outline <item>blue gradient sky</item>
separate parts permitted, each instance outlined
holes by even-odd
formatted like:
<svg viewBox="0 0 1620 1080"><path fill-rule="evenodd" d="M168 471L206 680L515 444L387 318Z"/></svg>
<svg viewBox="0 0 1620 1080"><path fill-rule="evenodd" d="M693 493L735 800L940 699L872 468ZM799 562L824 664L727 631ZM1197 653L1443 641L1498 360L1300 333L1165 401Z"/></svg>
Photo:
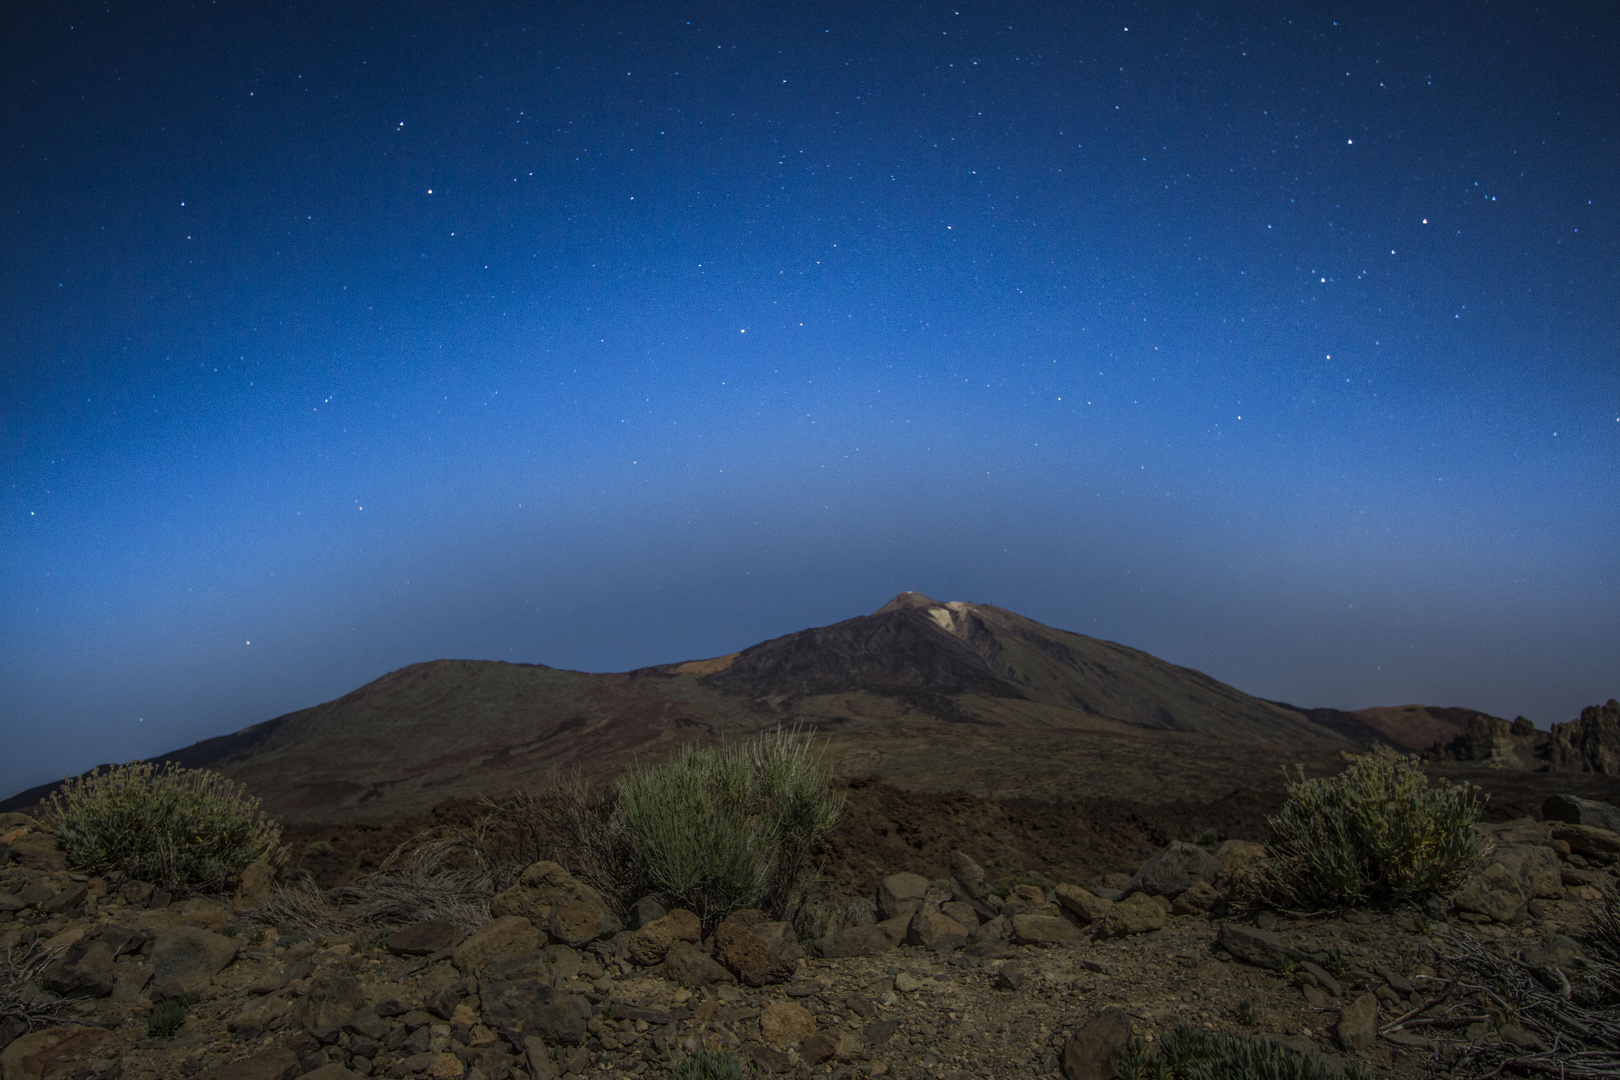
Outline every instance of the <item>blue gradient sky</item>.
<svg viewBox="0 0 1620 1080"><path fill-rule="evenodd" d="M900 589L1003 605L1051 624L1136 645L1257 694L1307 705L1460 704L1549 724L1620 692L1620 18L1613 7L1325 5L1291 16L1278 6L878 4L38 4L0 39L0 275L0 552L0 795L105 761L155 753L331 698L403 664L440 657L507 659L603 671L722 653L779 634L873 610Z"/></svg>

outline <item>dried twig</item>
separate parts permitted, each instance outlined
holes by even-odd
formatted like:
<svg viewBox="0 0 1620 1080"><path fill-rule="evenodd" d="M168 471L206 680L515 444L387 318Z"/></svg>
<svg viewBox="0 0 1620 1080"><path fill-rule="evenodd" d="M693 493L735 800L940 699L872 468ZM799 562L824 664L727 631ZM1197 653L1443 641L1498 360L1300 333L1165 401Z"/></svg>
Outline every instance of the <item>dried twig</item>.
<svg viewBox="0 0 1620 1080"><path fill-rule="evenodd" d="M35 941L19 952L9 946L0 965L0 1021L11 1019L20 1020L31 1030L36 1026L63 1022L70 1001L47 998L40 991L40 980L45 970L64 950L46 948Z"/></svg>

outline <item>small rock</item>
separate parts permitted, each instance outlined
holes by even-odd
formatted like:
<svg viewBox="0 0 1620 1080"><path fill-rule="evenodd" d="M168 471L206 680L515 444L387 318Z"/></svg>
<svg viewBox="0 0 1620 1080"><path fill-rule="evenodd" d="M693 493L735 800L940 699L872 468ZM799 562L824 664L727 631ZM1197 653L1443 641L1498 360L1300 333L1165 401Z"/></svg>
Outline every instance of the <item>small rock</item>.
<svg viewBox="0 0 1620 1080"><path fill-rule="evenodd" d="M74 913L82 908L88 895L88 887L82 883L75 883L57 893L42 906L46 914L61 914Z"/></svg>
<svg viewBox="0 0 1620 1080"><path fill-rule="evenodd" d="M997 989L1016 991L1020 989L1026 980L1026 973L1022 965L1017 963L1007 963L1000 966L996 974L993 984Z"/></svg>
<svg viewBox="0 0 1620 1080"><path fill-rule="evenodd" d="M779 1050L786 1050L814 1033L816 1027L814 1018L804 1006L788 1001L775 1001L766 1005L760 1014L759 1021L761 1037L765 1043Z"/></svg>
<svg viewBox="0 0 1620 1080"><path fill-rule="evenodd" d="M961 947L965 945L969 928L951 917L927 905L923 905L917 909L909 922L906 939L907 943L931 949L946 947Z"/></svg>
<svg viewBox="0 0 1620 1080"><path fill-rule="evenodd" d="M734 912L722 921L715 931L715 959L732 972L746 985L758 987L786 981L793 973L794 967L773 953L769 946L753 931L752 926L768 921L763 912L755 909Z"/></svg>
<svg viewBox="0 0 1620 1080"><path fill-rule="evenodd" d="M584 1041L592 1011L589 1001L581 995L569 994L559 994L532 1012L534 1030L551 1044L578 1045Z"/></svg>
<svg viewBox="0 0 1620 1080"><path fill-rule="evenodd" d="M748 1057L759 1070L769 1074L778 1074L790 1072L793 1067L793 1060L787 1053L764 1044L752 1044L747 1049Z"/></svg>
<svg viewBox="0 0 1620 1080"><path fill-rule="evenodd" d="M1173 897L1181 894L1200 882L1210 883L1221 873L1221 865L1218 859L1202 848L1183 841L1173 841L1147 861L1130 880L1124 891L1127 896L1136 892L1145 892L1153 896Z"/></svg>
<svg viewBox="0 0 1620 1080"><path fill-rule="evenodd" d="M238 951L237 941L195 926L179 925L164 931L155 940L150 955L153 983L159 983L174 980L191 989L205 984L234 960Z"/></svg>
<svg viewBox="0 0 1620 1080"><path fill-rule="evenodd" d="M663 968L665 976L674 981L693 986L707 986L723 983L735 983L737 977L702 951L696 944L689 942L676 942L666 953Z"/></svg>
<svg viewBox="0 0 1620 1080"><path fill-rule="evenodd" d="M1266 852L1264 845L1250 841L1231 839L1222 843L1216 852L1215 856L1220 865L1222 873L1229 874L1255 863L1265 860Z"/></svg>
<svg viewBox="0 0 1620 1080"><path fill-rule="evenodd" d="M1552 832L1553 839L1566 842L1574 853L1606 862L1613 861L1620 857L1620 833L1589 825L1560 823L1554 826Z"/></svg>
<svg viewBox="0 0 1620 1080"><path fill-rule="evenodd" d="M1342 988L1334 976L1315 962L1307 960L1299 962L1298 967L1301 972L1310 975L1324 992L1334 997L1339 997L1342 993Z"/></svg>
<svg viewBox="0 0 1620 1080"><path fill-rule="evenodd" d="M218 1080L291 1080L302 1072L298 1058L291 1050L283 1046L274 1046L221 1067L217 1072Z"/></svg>
<svg viewBox="0 0 1620 1080"><path fill-rule="evenodd" d="M295 1011L298 1023L305 1029L335 1029L359 1007L365 996L360 986L354 979L330 970L324 970L312 978L305 996L299 1001Z"/></svg>
<svg viewBox="0 0 1620 1080"><path fill-rule="evenodd" d="M551 1052L541 1038L531 1035L524 1038L523 1043L531 1080L556 1080L558 1069Z"/></svg>
<svg viewBox="0 0 1620 1080"><path fill-rule="evenodd" d="M1283 944L1276 934L1266 930L1249 927L1239 923L1227 922L1222 925L1217 938L1218 945L1238 959L1254 965L1274 970L1281 970L1291 963L1295 964L1310 959L1310 955Z"/></svg>
<svg viewBox="0 0 1620 1080"><path fill-rule="evenodd" d="M898 1029L899 1021L892 1019L873 1020L862 1027L862 1036L870 1047L876 1048L885 1045Z"/></svg>
<svg viewBox="0 0 1620 1080"><path fill-rule="evenodd" d="M0 1075L6 1080L51 1080L67 1076L77 1063L87 1060L109 1035L106 1029L70 1025L48 1028L23 1035L10 1043L0 1054Z"/></svg>
<svg viewBox="0 0 1620 1080"><path fill-rule="evenodd" d="M1210 882L1199 881L1174 898L1171 907L1171 912L1176 915L1187 916L1207 914L1224 899Z"/></svg>
<svg viewBox="0 0 1620 1080"><path fill-rule="evenodd" d="M1058 903L1087 923L1106 917L1113 903L1112 899L1104 899L1085 889L1071 884L1059 884L1055 891L1055 897Z"/></svg>
<svg viewBox="0 0 1620 1080"><path fill-rule="evenodd" d="M526 917L509 915L492 919L454 949L451 961L464 976L484 967L491 958L499 953L532 952L541 949L545 943L541 933Z"/></svg>
<svg viewBox="0 0 1620 1080"><path fill-rule="evenodd" d="M830 959L873 955L893 949L895 944L884 930L875 923L862 926L853 926L828 935L816 942L816 953L822 957Z"/></svg>
<svg viewBox="0 0 1620 1080"><path fill-rule="evenodd" d="M1482 914L1497 922L1511 922L1522 916L1528 898L1520 884L1518 875L1500 862L1491 862L1484 870L1470 877L1451 897L1453 905L1460 911Z"/></svg>
<svg viewBox="0 0 1620 1080"><path fill-rule="evenodd" d="M66 854L57 848L56 835L35 829L10 840L8 845L13 863L31 869L50 872L67 870Z"/></svg>
<svg viewBox="0 0 1620 1080"><path fill-rule="evenodd" d="M250 864L243 870L231 905L232 911L239 912L261 907L269 901L275 871L266 860L260 859Z"/></svg>
<svg viewBox="0 0 1620 1080"><path fill-rule="evenodd" d="M1013 940L1019 944L1042 945L1057 945L1074 943L1081 939L1081 931L1065 917L1031 914L1018 914L1011 917ZM1157 925L1163 925L1163 912L1158 910L1159 920Z"/></svg>
<svg viewBox="0 0 1620 1080"><path fill-rule="evenodd" d="M963 894L970 899L983 902L988 895L986 887L986 873L980 865L964 852L956 850L951 853L950 863L953 882L958 886Z"/></svg>
<svg viewBox="0 0 1620 1080"><path fill-rule="evenodd" d="M1061 1067L1066 1080L1112 1080L1130 1042L1131 1030L1129 1017L1122 1008L1109 1008L1091 1018L1066 1041L1062 1052Z"/></svg>
<svg viewBox="0 0 1620 1080"><path fill-rule="evenodd" d="M923 983L907 971L902 971L893 976L893 987L896 992L903 993L912 993L919 989Z"/></svg>
<svg viewBox="0 0 1620 1080"><path fill-rule="evenodd" d="M1548 1045L1537 1035L1513 1024L1504 1024L1499 1029L1498 1034L1503 1042L1523 1050L1534 1052L1544 1052L1549 1049Z"/></svg>
<svg viewBox="0 0 1620 1080"><path fill-rule="evenodd" d="M898 873L885 878L880 884L878 891L879 920L887 920L911 915L922 905L928 889L928 881L919 875L911 873Z"/></svg>
<svg viewBox="0 0 1620 1080"><path fill-rule="evenodd" d="M798 1046L798 1055L803 1062L812 1067L816 1066L831 1058L835 1051L835 1042L829 1033L819 1032L803 1040Z"/></svg>
<svg viewBox="0 0 1620 1080"><path fill-rule="evenodd" d="M1371 994L1364 994L1341 1012L1335 1035L1339 1045L1346 1051L1361 1054L1369 1053L1374 1047L1378 1018L1377 999Z"/></svg>
<svg viewBox="0 0 1620 1080"><path fill-rule="evenodd" d="M608 937L622 929L622 925L602 898L594 889L581 885L569 897L552 906L548 927L552 940L577 948L599 938Z"/></svg>
<svg viewBox="0 0 1620 1080"><path fill-rule="evenodd" d="M1143 933L1162 928L1166 920L1166 911L1150 895L1140 892L1136 892L1113 904L1104 918L1103 925L1103 936L1119 937Z"/></svg>
<svg viewBox="0 0 1620 1080"><path fill-rule="evenodd" d="M117 975L112 952L107 943L101 940L80 939L70 945L64 953L45 970L42 980L46 988L63 996L106 997L112 993Z"/></svg>
<svg viewBox="0 0 1620 1080"><path fill-rule="evenodd" d="M684 909L676 909L667 914L649 921L633 932L627 941L627 953L633 961L644 966L651 966L662 962L670 947L679 941L695 942L701 939L701 923L695 914Z"/></svg>
<svg viewBox="0 0 1620 1080"><path fill-rule="evenodd" d="M386 940L386 949L396 956L426 956L447 948L453 948L467 936L458 926L446 920L427 920L406 925L390 933Z"/></svg>
<svg viewBox="0 0 1620 1080"><path fill-rule="evenodd" d="M636 930L666 916L669 912L661 901L655 896L645 896L635 902L630 913L630 930Z"/></svg>

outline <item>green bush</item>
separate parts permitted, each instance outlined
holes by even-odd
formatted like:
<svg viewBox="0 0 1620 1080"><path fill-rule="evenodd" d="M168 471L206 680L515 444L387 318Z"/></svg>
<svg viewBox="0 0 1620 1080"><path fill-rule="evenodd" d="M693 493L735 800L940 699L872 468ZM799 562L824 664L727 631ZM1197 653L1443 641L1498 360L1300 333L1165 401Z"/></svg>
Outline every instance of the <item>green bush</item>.
<svg viewBox="0 0 1620 1080"><path fill-rule="evenodd" d="M1430 788L1417 759L1376 752L1356 759L1338 776L1293 782L1278 816L1268 819L1270 835L1266 846L1270 860L1249 885L1262 899L1305 907L1351 906L1372 901L1413 901L1449 888L1483 851L1474 827L1484 806L1477 790L1463 785Z"/></svg>
<svg viewBox="0 0 1620 1080"><path fill-rule="evenodd" d="M1328 1080L1329 1072L1319 1056L1306 1055L1256 1036L1230 1036L1182 1026L1155 1045L1134 1041L1115 1072L1116 1080ZM1339 1074L1343 1080L1374 1080L1374 1074L1362 1065L1350 1064Z"/></svg>
<svg viewBox="0 0 1620 1080"><path fill-rule="evenodd" d="M813 754L810 736L780 731L744 743L714 747L686 746L662 766L634 769L618 786L613 822L627 844L635 887L661 894L669 904L690 909L708 926L735 910L753 907L780 909L811 845L831 829L842 812L842 799L830 791L828 778Z"/></svg>
<svg viewBox="0 0 1620 1080"><path fill-rule="evenodd" d="M737 1055L728 1051L704 1048L698 1050L684 1059L670 1075L672 1080L745 1080L757 1076L757 1070L745 1067Z"/></svg>
<svg viewBox="0 0 1620 1080"><path fill-rule="evenodd" d="M251 863L262 858L279 867L287 854L280 842L280 826L258 811L258 800L247 797L236 785L211 772L140 761L68 780L47 801L47 812L72 867L85 872L124 871L132 876L172 887L221 887L235 879Z"/></svg>
<svg viewBox="0 0 1620 1080"><path fill-rule="evenodd" d="M189 1001L181 998L169 998L156 1005L147 1022L147 1033L150 1038L163 1039L170 1038L181 1030L187 1017Z"/></svg>

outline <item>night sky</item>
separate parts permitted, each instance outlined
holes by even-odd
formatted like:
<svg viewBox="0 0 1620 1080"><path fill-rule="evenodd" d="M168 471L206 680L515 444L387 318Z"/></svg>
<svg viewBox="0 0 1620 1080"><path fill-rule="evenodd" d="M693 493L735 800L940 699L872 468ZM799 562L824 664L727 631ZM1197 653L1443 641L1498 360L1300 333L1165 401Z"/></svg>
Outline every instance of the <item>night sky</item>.
<svg viewBox="0 0 1620 1080"><path fill-rule="evenodd" d="M1620 692L1620 12L1614 5L1129 5L200 3L22 5L0 36L0 597L0 795L100 763L159 752L330 699L404 664L443 657L501 659L603 671L726 653L771 636L872 611L900 590L1001 605L1053 625L1135 645L1263 696L1310 706L1465 705L1549 725Z"/></svg>

